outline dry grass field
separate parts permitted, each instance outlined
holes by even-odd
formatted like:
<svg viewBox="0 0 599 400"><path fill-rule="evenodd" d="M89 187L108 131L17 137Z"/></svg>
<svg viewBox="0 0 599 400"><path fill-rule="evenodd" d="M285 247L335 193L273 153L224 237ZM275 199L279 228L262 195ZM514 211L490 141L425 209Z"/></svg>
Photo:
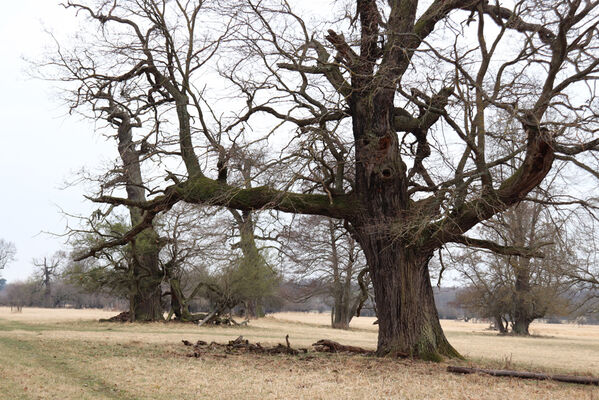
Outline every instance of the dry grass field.
<svg viewBox="0 0 599 400"><path fill-rule="evenodd" d="M375 348L376 329L371 318L357 318L348 332L328 329L328 315L283 313L250 322L249 326L241 328L211 327L171 324L122 324L100 323L96 319L110 317L116 313L93 310L58 310L24 309L22 313L11 313L9 309L0 308L0 399L364 399L599 399L599 388L474 375L462 376L444 372L448 363L435 364L417 361L382 359L358 356L312 354L305 356L230 355L224 358L209 354L199 358L186 357L190 350L181 344L181 339L225 342L241 335L253 342L276 344L289 334L293 347L307 346L319 339L328 338L347 344ZM449 340L469 359L461 365L504 367L537 371L599 375L599 327L537 324L532 327L535 338L500 337L486 330L486 324L443 321Z"/></svg>

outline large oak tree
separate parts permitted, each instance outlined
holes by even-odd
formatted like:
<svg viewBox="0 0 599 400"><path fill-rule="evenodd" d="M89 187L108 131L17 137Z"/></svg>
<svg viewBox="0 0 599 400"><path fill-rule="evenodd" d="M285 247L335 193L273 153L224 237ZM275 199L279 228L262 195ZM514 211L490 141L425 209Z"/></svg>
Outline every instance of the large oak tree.
<svg viewBox="0 0 599 400"><path fill-rule="evenodd" d="M217 205L245 211L269 208L291 213L320 215L344 220L366 255L379 318L378 355L405 353L425 359L459 356L442 333L434 303L428 265L435 249L452 242L493 249L504 254L521 254L525 249L464 236L472 227L524 199L550 172L557 158L582 166L599 143L594 84L599 68L597 1L570 0L566 1L530 0L488 2L477 0L362 0L333 3L324 20L301 18L286 1L220 1L140 0L67 5L89 19L89 40L83 52L58 59L76 83L74 106L83 105L109 86L121 105L142 99L156 109L155 116L161 123L154 136L172 150L161 153L180 160L181 170L164 175L172 182L141 201L103 193L94 201L143 209L142 220L123 237L102 244L82 256L92 255L102 247L126 244L151 224L154 217L179 202ZM276 133L286 133L289 144L271 157L293 169L268 185L247 187L227 182L228 151L238 144L266 140ZM230 110L221 113L215 103L233 92L247 100L241 106L235 97L228 97ZM506 162L516 163L515 173L504 179L495 170ZM217 84L209 66L217 66L233 88ZM497 120L511 124L506 130Z"/></svg>

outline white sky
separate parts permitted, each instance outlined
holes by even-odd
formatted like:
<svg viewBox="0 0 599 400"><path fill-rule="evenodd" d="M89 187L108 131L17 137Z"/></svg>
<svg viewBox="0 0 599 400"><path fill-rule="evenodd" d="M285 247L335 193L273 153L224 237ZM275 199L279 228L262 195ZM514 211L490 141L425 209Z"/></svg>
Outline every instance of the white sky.
<svg viewBox="0 0 599 400"><path fill-rule="evenodd" d="M66 107L61 104L51 83L30 78L26 71L32 69L22 58L39 59L44 47L50 43L46 29L57 33L75 30L76 26L70 12L66 11L53 0L21 0L2 3L3 16L0 20L0 107L0 238L16 243L17 260L0 272L0 276L10 281L24 279L32 273L31 258L47 256L60 249L64 240L41 232L63 233L67 222L61 214L61 209L73 213L85 213L92 206L84 201L82 186L61 190L66 180L71 180L74 173L84 167L98 166L100 161L115 157L113 145L95 133L92 123L67 114Z"/></svg>
<svg viewBox="0 0 599 400"><path fill-rule="evenodd" d="M57 91L50 82L30 78L26 71L32 68L23 58L40 60L44 48L53 44L46 30L59 35L76 31L78 22L71 11L66 10L57 3L61 0L21 0L3 2L0 23L0 120L0 238L16 243L17 260L0 272L0 276L10 281L28 278L32 271L31 258L49 255L62 247L65 240L42 232L64 233L67 219L61 214L61 210L74 214L87 214L94 206L84 199L82 186L63 189L65 181L72 180L76 172L83 168L96 169L106 160L113 159L116 155L114 143L109 143L94 131L93 123L76 116L68 116L66 107L60 102ZM311 11L327 9L311 5L324 0L296 2Z"/></svg>
<svg viewBox="0 0 599 400"><path fill-rule="evenodd" d="M115 145L94 132L93 123L80 117L68 115L67 107L61 102L55 83L31 78L32 67L24 58L31 60L41 60L44 50L52 48L53 41L47 32L53 32L63 44L64 36L75 32L81 19L77 20L72 10L66 10L59 4L61 0L21 0L8 2L4 0L0 22L0 86L2 92L0 99L0 237L15 244L17 251L16 260L0 272L0 277L5 278L10 282L27 279L33 271L32 259L50 255L63 247L65 239L46 233L63 234L68 220L61 211L79 215L89 214L94 205L83 198L84 189L81 185L64 189L66 181L73 181L76 173L83 168L95 170L104 162L117 156ZM312 0L299 4L307 7Z"/></svg>

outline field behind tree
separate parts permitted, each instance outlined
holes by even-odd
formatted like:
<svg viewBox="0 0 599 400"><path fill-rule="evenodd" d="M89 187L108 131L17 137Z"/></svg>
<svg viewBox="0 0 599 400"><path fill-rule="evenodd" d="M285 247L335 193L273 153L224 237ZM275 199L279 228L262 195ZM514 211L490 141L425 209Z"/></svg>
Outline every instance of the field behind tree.
<svg viewBox="0 0 599 400"><path fill-rule="evenodd" d="M253 342L273 345L284 340L288 333L293 347L308 347L317 340L326 338L353 345L374 349L376 345L376 328L373 318L355 318L349 331L328 329L329 315L323 314L282 313L253 321L246 327L202 327L174 324L126 324L98 323L97 319L113 316L115 312L88 310L23 309L23 313L12 313L6 308L0 308L0 399L285 399L289 398L328 399L394 398L401 399L599 399L599 388L563 384L488 377L479 375L461 376L444 372L448 363L437 364L406 360L394 360L357 356L311 354L307 356L229 355L225 358L207 354L199 358L189 358L190 348L182 345L181 339L226 342L241 335ZM533 324L531 330L536 338L501 337L486 329L489 324L452 321L441 321L449 340L469 360L459 364L599 376L599 326Z"/></svg>

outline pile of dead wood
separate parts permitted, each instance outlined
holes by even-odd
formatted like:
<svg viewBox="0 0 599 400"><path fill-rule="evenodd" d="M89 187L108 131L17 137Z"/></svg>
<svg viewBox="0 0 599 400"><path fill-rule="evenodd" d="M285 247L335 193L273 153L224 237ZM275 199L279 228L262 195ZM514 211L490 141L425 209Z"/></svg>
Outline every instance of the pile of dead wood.
<svg viewBox="0 0 599 400"><path fill-rule="evenodd" d="M217 353L232 354L251 353L273 355L277 354L296 355L309 353L307 348L293 348L290 343L289 338L289 334L285 338L286 344L278 344L272 347L264 346L259 343L251 343L246 339L241 336L225 344L214 342L209 343L200 339L195 343L182 339L182 343L187 346L193 347L193 353L188 354L189 357L200 357L204 354L208 353L213 354ZM343 352L348 353L372 355L373 351L367 350L359 347L343 345L334 341L322 339L312 345L315 352L339 353Z"/></svg>
<svg viewBox="0 0 599 400"><path fill-rule="evenodd" d="M289 334L286 337L286 345L280 344L280 343L273 347L263 346L259 343L250 343L249 340L245 339L241 336L224 344L214 342L208 343L202 340L198 340L195 344L186 340L182 341L184 345L193 347L193 353L188 354L189 357L199 357L206 353L212 353L220 351L227 354L255 353L272 355L277 354L297 355L301 353L306 353L309 351L305 348L295 349L291 347L289 340Z"/></svg>
<svg viewBox="0 0 599 400"><path fill-rule="evenodd" d="M249 322L249 320L245 320L241 322L238 322L233 319L231 315L223 314L213 312L208 314L204 314L199 318L197 318L198 326L202 326L206 324L210 325L229 326L246 326Z"/></svg>

